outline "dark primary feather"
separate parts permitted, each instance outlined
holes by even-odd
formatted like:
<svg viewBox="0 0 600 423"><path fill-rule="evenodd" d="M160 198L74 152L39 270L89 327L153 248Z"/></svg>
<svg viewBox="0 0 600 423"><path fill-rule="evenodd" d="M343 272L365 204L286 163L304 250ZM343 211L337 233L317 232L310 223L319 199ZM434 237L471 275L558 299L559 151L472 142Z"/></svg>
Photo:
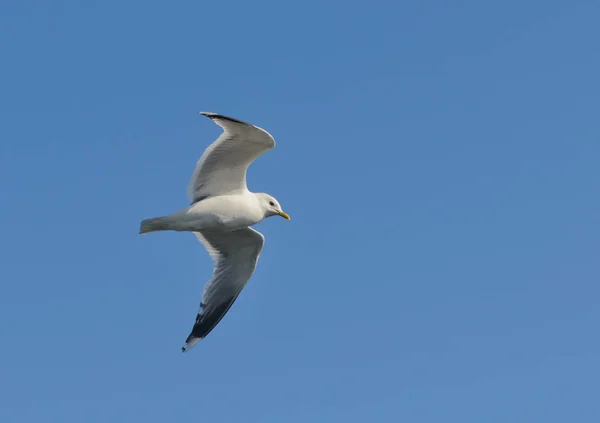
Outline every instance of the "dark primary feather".
<svg viewBox="0 0 600 423"><path fill-rule="evenodd" d="M201 112L199 113L211 119L221 119L226 120L237 123L251 126L255 126L253 125L243 121L226 116L215 113L209 112Z"/></svg>
<svg viewBox="0 0 600 423"><path fill-rule="evenodd" d="M190 334L186 340L186 344L195 338L204 338L214 329L231 307L237 298L237 295L230 298L208 312L201 310L198 314L194 325ZM185 348L181 349L185 351Z"/></svg>

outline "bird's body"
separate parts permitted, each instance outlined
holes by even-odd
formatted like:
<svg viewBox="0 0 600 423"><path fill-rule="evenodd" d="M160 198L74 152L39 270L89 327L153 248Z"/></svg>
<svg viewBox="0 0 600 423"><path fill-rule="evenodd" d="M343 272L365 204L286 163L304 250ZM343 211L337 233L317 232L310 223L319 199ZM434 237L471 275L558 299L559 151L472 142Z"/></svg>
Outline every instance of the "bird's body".
<svg viewBox="0 0 600 423"><path fill-rule="evenodd" d="M207 148L197 164L188 188L188 197L192 205L166 216L142 220L140 234L167 230L193 232L208 251L214 262L215 267L212 279L206 284L194 326L182 350L189 350L208 334L227 312L253 273L264 243L264 236L250 227L267 217L277 215L289 219L276 200L268 194L250 192L246 185L246 171L249 164L261 154L276 146L273 137L262 129L239 120L212 113L202 113L224 129L223 134Z"/></svg>
<svg viewBox="0 0 600 423"><path fill-rule="evenodd" d="M256 194L249 191L233 194L210 197L197 202L181 210L166 216L143 221L140 233L145 233L162 230L187 231L191 232L200 231L210 231L227 232L255 225L264 219L265 215Z"/></svg>

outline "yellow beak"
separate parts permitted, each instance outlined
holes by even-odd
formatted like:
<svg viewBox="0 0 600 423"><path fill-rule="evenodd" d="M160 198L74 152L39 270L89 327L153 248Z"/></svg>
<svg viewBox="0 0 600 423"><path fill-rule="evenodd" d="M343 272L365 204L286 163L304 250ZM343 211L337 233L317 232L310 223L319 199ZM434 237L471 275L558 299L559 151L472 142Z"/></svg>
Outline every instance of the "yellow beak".
<svg viewBox="0 0 600 423"><path fill-rule="evenodd" d="M282 211L278 211L277 214L282 217L288 220L290 220L290 216L286 213Z"/></svg>

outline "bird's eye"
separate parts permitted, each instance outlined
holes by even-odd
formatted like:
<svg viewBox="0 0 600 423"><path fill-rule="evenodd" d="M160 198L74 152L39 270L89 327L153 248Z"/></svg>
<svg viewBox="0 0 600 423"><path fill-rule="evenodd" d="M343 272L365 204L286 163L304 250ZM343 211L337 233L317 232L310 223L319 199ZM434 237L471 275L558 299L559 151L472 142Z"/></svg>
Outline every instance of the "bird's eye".
<svg viewBox="0 0 600 423"><path fill-rule="evenodd" d="M275 205L273 201L271 201L269 202L270 206L274 206Z"/></svg>

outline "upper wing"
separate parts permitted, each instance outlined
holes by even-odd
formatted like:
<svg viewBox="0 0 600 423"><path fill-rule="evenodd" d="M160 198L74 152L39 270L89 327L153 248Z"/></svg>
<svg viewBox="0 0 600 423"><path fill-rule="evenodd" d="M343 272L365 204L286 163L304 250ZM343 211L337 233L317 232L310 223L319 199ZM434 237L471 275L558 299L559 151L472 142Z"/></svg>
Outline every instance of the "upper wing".
<svg viewBox="0 0 600 423"><path fill-rule="evenodd" d="M189 350L209 333L216 326L232 305L243 288L252 275L264 244L264 238L262 234L251 228L246 228L235 231L222 233L194 233L209 252L214 262L215 267L213 276L205 287L196 320L192 330L182 350L184 352Z"/></svg>
<svg viewBox="0 0 600 423"><path fill-rule="evenodd" d="M275 147L275 142L272 136L264 130L255 126L235 119L209 112L202 112L225 130L204 152L197 164L188 187L187 197L192 203L208 196L219 195L234 191L246 189L246 171L251 162L263 153Z"/></svg>

